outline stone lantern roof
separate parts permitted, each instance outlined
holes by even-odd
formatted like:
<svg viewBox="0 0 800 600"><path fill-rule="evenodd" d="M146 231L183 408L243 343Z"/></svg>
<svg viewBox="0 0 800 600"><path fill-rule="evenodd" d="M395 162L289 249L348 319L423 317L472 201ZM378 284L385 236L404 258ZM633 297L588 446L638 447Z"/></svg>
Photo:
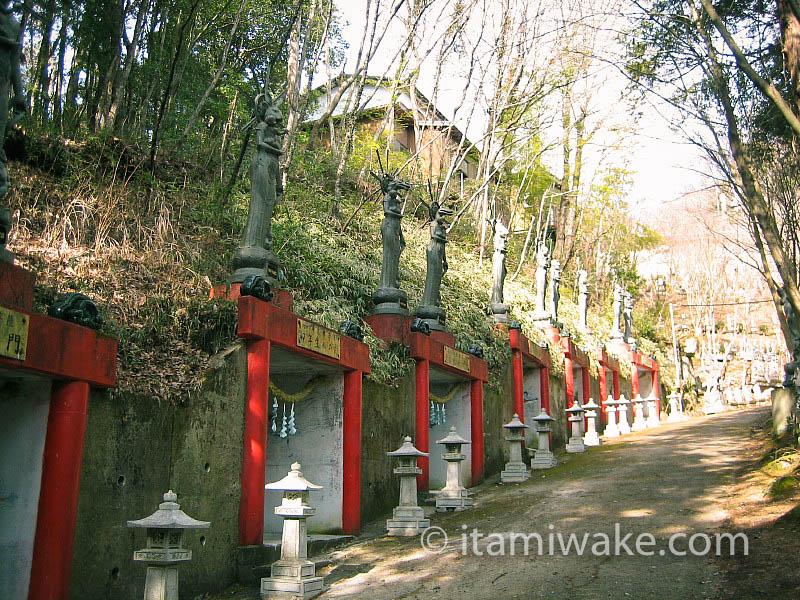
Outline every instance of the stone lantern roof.
<svg viewBox="0 0 800 600"><path fill-rule="evenodd" d="M593 410L601 407L595 403L595 402L593 398L590 397L589 401L581 407L584 409L589 410Z"/></svg>
<svg viewBox="0 0 800 600"><path fill-rule="evenodd" d="M418 450L412 443L412 439L410 436L406 436L401 447L397 450L387 453L388 456L401 457L421 457L428 456L428 453Z"/></svg>
<svg viewBox="0 0 800 600"><path fill-rule="evenodd" d="M446 437L436 442L438 444L470 444L471 442L459 436L457 432L455 427L453 426Z"/></svg>
<svg viewBox="0 0 800 600"><path fill-rule="evenodd" d="M139 520L127 521L127 527L140 528L181 529L210 528L210 522L196 520L189 516L180 509L180 505L176 501L178 496L170 489L163 497L164 502L159 504L159 509L149 516Z"/></svg>
<svg viewBox="0 0 800 600"><path fill-rule="evenodd" d="M306 492L312 490L320 490L324 487L312 483L305 479L300 469L300 464L296 462L291 465L291 469L287 475L279 481L271 483L265 485L265 489L272 490L285 491Z"/></svg>
<svg viewBox="0 0 800 600"><path fill-rule="evenodd" d="M520 430L524 429L529 428L529 426L521 422L519 418L518 414L514 413L512 420L508 423L503 425L503 427L512 431L516 430Z"/></svg>
<svg viewBox="0 0 800 600"><path fill-rule="evenodd" d="M543 408L540 413L532 419L534 421L538 423L545 423L555 421L555 419L549 415L547 413Z"/></svg>

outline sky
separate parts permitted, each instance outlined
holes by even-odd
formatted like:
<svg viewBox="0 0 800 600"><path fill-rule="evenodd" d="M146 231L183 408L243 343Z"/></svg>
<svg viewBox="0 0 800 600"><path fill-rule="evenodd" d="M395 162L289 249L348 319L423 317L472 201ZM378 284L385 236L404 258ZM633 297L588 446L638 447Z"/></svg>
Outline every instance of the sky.
<svg viewBox="0 0 800 600"><path fill-rule="evenodd" d="M635 217L663 209L693 190L702 188L705 184L703 177L696 172L704 162L696 148L686 143L679 133L672 130L663 114L669 114L669 108L651 98L640 107L643 114L634 133L627 138L622 150L632 174L632 184L627 198L631 214ZM359 44L365 25L365 0L335 0L342 17L342 36L350 45L347 55L348 65L354 65ZM369 67L370 74L380 75L386 72L402 38L403 25L399 17L395 17L383 46ZM601 105L605 94L608 99L606 103L612 110L626 111L626 107L618 102L617 95L626 82L613 68L607 68L603 75L605 82L598 91ZM454 100L460 97L461 80L445 75L440 85L438 107L449 117L455 112ZM419 84L420 91L429 95L433 77L432 61L423 64ZM560 153L553 151L544 160L555 174L560 172ZM479 138L484 125L474 121L467 133L472 139ZM591 173L593 165L589 156L587 172ZM623 121L628 116L621 113L615 116ZM468 112L462 107L460 116Z"/></svg>

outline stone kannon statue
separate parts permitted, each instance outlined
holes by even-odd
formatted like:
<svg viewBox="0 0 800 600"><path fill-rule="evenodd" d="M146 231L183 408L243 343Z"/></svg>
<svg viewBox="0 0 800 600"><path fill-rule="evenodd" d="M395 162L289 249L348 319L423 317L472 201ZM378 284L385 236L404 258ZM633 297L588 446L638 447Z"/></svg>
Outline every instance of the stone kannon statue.
<svg viewBox="0 0 800 600"><path fill-rule="evenodd" d="M560 262L554 258L551 262L550 273L550 290L549 297L551 318L554 324L557 324L558 320L558 309L560 298L560 279L561 277Z"/></svg>
<svg viewBox="0 0 800 600"><path fill-rule="evenodd" d="M0 260L13 263L14 255L6 249L11 223L11 212L2 200L9 188L9 179L7 167L7 159L3 146L3 141L8 130L27 112L27 108L20 71L21 48L19 42L20 26L13 14L13 8L3 1L0 5ZM9 108L13 109L13 117L9 118ZM13 99L10 99L10 92L13 92Z"/></svg>
<svg viewBox="0 0 800 600"><path fill-rule="evenodd" d="M623 308L624 330L624 342L631 343L635 341L633 337L633 295L629 292L625 291L623 294L623 302L624 310Z"/></svg>
<svg viewBox="0 0 800 600"><path fill-rule="evenodd" d="M286 130L282 125L281 102L274 101L270 93L266 92L256 98L253 118L256 137L256 151L251 164L251 196L247 223L242 242L234 258L235 271L231 279L232 283L241 283L249 275L261 275L274 287L277 283L279 267L279 262L272 250L272 238L271 221L274 208L284 192L282 185L279 164L283 140Z"/></svg>
<svg viewBox="0 0 800 600"><path fill-rule="evenodd" d="M493 269L493 283L489 309L492 319L496 322L504 323L508 322L509 305L504 304L504 283L507 273L506 263L507 243L509 232L507 228L502 222L498 221L496 225L494 240Z"/></svg>
<svg viewBox="0 0 800 600"><path fill-rule="evenodd" d="M545 307L545 300L547 289L547 271L550 265L549 248L545 242L540 242L537 248L537 254L536 259L537 267L535 275L536 293L536 299L534 311L534 318L538 320L549 319L550 315L549 311Z"/></svg>
<svg viewBox="0 0 800 600"><path fill-rule="evenodd" d="M421 303L415 312L416 316L427 322L432 330L444 331L445 311L440 308L441 296L440 291L442 279L448 268L445 250L447 239L447 224L446 217L454 214L451 210L434 201L429 208L429 214L431 222L431 238L426 250L427 266L426 279Z"/></svg>
<svg viewBox="0 0 800 600"><path fill-rule="evenodd" d="M623 333L621 331L621 325L623 309L623 288L618 284L614 284L613 297L613 321L611 335L612 340L624 339Z"/></svg>
<svg viewBox="0 0 800 600"><path fill-rule="evenodd" d="M398 288L398 277L400 256L406 246L402 231L401 222L402 216L400 203L398 198L399 192L410 190L410 184L398 179L393 175L385 173L380 177L373 173L374 177L379 181L383 195L383 205L384 217L381 227L383 250L381 273L378 289L374 292L372 296L375 307L373 314L396 314L407 315L407 293Z"/></svg>
<svg viewBox="0 0 800 600"><path fill-rule="evenodd" d="M580 331L588 331L587 315L588 311L588 272L584 269L580 269L578 272L577 282L578 288L579 325Z"/></svg>

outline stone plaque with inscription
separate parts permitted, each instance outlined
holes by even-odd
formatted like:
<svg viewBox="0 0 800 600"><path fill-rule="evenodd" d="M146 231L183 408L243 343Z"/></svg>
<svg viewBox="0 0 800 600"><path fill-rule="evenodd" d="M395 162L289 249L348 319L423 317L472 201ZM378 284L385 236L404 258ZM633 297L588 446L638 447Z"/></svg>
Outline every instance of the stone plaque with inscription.
<svg viewBox="0 0 800 600"><path fill-rule="evenodd" d="M301 319L297 319L297 327L296 342L298 347L306 348L313 351L336 359L340 359L341 336L337 333L315 324Z"/></svg>
<svg viewBox="0 0 800 600"><path fill-rule="evenodd" d="M444 352L443 362L447 365L465 372L470 372L470 359L468 355L445 345Z"/></svg>
<svg viewBox="0 0 800 600"><path fill-rule="evenodd" d="M20 360L25 360L27 347L29 322L29 316L6 308L0 307L0 356L8 357Z"/></svg>

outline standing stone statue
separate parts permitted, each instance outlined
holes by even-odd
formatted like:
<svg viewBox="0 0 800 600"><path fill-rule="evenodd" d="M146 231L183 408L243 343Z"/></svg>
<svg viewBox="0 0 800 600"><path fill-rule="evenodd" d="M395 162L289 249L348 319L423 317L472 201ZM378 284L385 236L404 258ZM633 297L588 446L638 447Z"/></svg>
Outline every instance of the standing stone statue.
<svg viewBox="0 0 800 600"><path fill-rule="evenodd" d="M632 343L636 341L633 337L633 298L630 292L624 291L623 296L624 308L623 312L624 324L624 341L628 343Z"/></svg>
<svg viewBox="0 0 800 600"><path fill-rule="evenodd" d="M20 26L13 14L13 9L6 1L0 5L0 260L13 263L14 255L6 249L11 223L11 214L9 208L1 203L9 188L9 179L7 167L7 157L3 148L3 142L8 131L27 111L20 71L21 48L18 41L20 36ZM9 121L9 108L13 108L14 116ZM13 98L9 104L9 94L13 90Z"/></svg>
<svg viewBox="0 0 800 600"><path fill-rule="evenodd" d="M623 333L620 330L622 318L623 306L623 288L618 284L614 284L613 299L613 321L611 335L612 340L624 339Z"/></svg>
<svg viewBox="0 0 800 600"><path fill-rule="evenodd" d="M560 277L561 279L560 262L554 258L551 262L550 273L550 291L549 295L551 319L554 325L557 325L558 321L558 309L560 298Z"/></svg>
<svg viewBox="0 0 800 600"><path fill-rule="evenodd" d="M578 283L578 296L579 318L579 329L584 332L588 331L587 315L588 311L588 272L584 269L580 269L578 272L577 285Z"/></svg>
<svg viewBox="0 0 800 600"><path fill-rule="evenodd" d="M380 177L373 173L374 177L379 180L384 197L383 202L384 217L381 228L383 251L381 274L378 288L372 296L375 307L373 314L396 314L407 315L407 293L398 288L399 258L405 247L405 242L402 231L401 222L402 216L400 203L398 197L399 192L409 190L411 185L398 179L394 175L385 173Z"/></svg>
<svg viewBox="0 0 800 600"><path fill-rule="evenodd" d="M427 266L426 279L421 303L414 314L429 324L431 330L444 331L445 311L440 308L441 296L440 290L442 279L448 268L445 250L445 246L447 242L446 217L453 214L452 210L442 206L434 200L429 209L429 215L431 222L431 238L426 250Z"/></svg>
<svg viewBox="0 0 800 600"><path fill-rule="evenodd" d="M241 245L237 251L234 260L235 271L231 279L232 283L241 283L249 275L259 275L275 286L278 278L279 262L272 250L272 239L271 220L275 206L284 193L279 166L279 159L282 153L281 149L286 129L282 127L282 115L279 102L275 102L268 91L256 97L254 112L256 139L256 151L251 164L251 196L247 224Z"/></svg>
<svg viewBox="0 0 800 600"><path fill-rule="evenodd" d="M502 222L497 221L494 239L493 270L493 284L489 308L493 321L504 323L508 322L508 314L510 310L510 306L504 304L504 281L507 274L506 261L508 230Z"/></svg>
<svg viewBox="0 0 800 600"><path fill-rule="evenodd" d="M534 318L538 320L548 320L550 316L549 312L545 307L545 300L547 288L547 270L550 264L549 249L545 242L540 242L537 249L537 254L536 258L537 266L535 277L536 289L536 302L534 312Z"/></svg>

